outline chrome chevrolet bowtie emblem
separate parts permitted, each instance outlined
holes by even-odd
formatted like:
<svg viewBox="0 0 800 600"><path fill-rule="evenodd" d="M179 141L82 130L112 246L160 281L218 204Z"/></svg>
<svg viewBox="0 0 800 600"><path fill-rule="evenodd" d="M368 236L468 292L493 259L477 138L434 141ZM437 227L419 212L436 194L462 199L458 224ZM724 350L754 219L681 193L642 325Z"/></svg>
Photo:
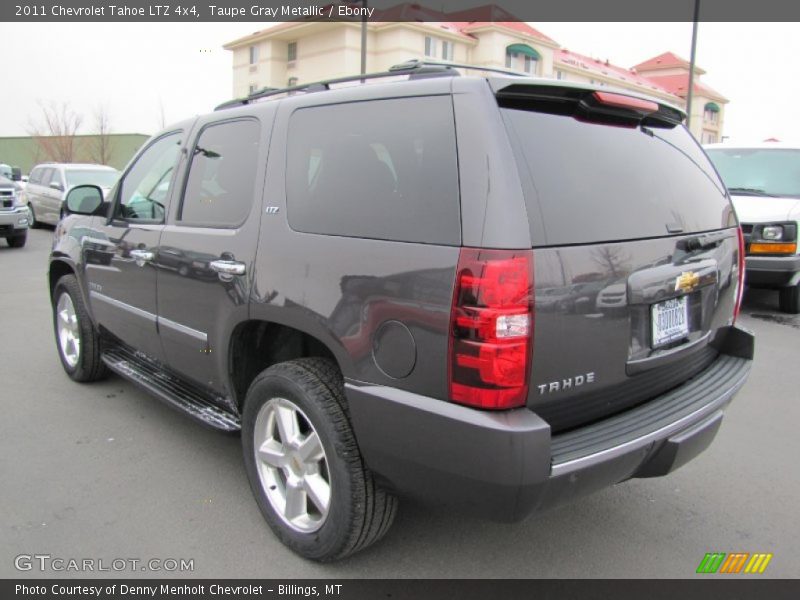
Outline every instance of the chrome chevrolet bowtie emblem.
<svg viewBox="0 0 800 600"><path fill-rule="evenodd" d="M691 291L700 284L700 275L692 271L687 271L678 276L675 283L675 291L681 291L687 293Z"/></svg>

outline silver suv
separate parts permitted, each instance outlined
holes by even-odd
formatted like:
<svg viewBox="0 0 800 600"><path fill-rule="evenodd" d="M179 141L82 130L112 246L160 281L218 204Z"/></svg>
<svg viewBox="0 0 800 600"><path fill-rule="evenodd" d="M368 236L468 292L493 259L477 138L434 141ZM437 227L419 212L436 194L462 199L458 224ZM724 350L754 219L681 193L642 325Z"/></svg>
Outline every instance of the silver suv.
<svg viewBox="0 0 800 600"><path fill-rule="evenodd" d="M45 163L38 165L31 171L29 181L24 193L24 197L30 212L31 226L35 227L41 223L56 225L61 217L63 201L68 190L75 186L89 184L97 185L106 192L113 186L119 176L119 172L112 167L94 164Z"/></svg>

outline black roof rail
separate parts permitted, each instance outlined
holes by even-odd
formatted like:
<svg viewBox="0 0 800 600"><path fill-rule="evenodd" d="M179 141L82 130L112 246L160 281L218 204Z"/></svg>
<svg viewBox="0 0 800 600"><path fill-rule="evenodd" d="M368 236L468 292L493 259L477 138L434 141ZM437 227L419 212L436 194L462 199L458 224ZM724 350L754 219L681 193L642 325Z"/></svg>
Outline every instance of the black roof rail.
<svg viewBox="0 0 800 600"><path fill-rule="evenodd" d="M413 59L406 62L391 67L389 71L396 70L401 70L414 68L421 69L425 67L436 68L446 67L452 69L465 69L495 73L516 77L531 77L530 74L512 70L493 67L487 67L476 65L423 59L423 60Z"/></svg>
<svg viewBox="0 0 800 600"><path fill-rule="evenodd" d="M455 70L454 66L447 63L429 63L416 60L412 60L392 67L388 71L365 74L354 75L283 88L263 88L246 97L234 99L218 105L214 110L221 110L238 106L246 105L254 101L284 94L290 95L294 93L309 93L329 90L331 86L343 83L354 82L408 75L410 79L417 79L442 76L458 76L459 72Z"/></svg>

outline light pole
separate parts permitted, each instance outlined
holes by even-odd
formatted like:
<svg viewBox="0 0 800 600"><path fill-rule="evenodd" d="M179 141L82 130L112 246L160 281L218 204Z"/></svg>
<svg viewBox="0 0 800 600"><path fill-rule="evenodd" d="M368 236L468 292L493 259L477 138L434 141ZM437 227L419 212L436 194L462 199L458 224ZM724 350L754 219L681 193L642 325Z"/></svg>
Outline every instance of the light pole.
<svg viewBox="0 0 800 600"><path fill-rule="evenodd" d="M361 30L361 69L360 73L363 75L366 74L367 50L367 9L367 0L362 0L363 8Z"/></svg>
<svg viewBox="0 0 800 600"><path fill-rule="evenodd" d="M696 49L697 33L698 29L699 13L700 0L695 0L693 20L693 27L691 47L690 64L687 97L687 104L686 108L687 112L687 118L686 122L687 128L690 128L693 96L693 84L695 64Z"/></svg>

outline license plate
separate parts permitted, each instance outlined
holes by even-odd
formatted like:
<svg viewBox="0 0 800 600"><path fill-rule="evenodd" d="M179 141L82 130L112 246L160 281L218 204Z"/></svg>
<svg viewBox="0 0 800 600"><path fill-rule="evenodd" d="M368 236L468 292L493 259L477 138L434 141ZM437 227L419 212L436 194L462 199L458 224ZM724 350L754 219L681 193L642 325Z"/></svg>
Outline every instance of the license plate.
<svg viewBox="0 0 800 600"><path fill-rule="evenodd" d="M661 346L687 336L689 332L688 311L688 305L687 296L672 299L653 305L651 310L652 324L653 347Z"/></svg>

